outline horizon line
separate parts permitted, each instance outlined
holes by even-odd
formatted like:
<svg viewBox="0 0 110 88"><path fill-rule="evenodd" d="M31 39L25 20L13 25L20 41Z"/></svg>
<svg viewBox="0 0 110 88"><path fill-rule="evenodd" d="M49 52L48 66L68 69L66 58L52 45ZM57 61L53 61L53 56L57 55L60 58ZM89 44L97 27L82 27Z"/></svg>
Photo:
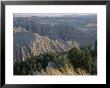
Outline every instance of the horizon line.
<svg viewBox="0 0 110 88"><path fill-rule="evenodd" d="M80 16L93 15L98 15L95 13L14 13L13 16L16 17L28 17L33 16L46 17L55 17L68 16Z"/></svg>

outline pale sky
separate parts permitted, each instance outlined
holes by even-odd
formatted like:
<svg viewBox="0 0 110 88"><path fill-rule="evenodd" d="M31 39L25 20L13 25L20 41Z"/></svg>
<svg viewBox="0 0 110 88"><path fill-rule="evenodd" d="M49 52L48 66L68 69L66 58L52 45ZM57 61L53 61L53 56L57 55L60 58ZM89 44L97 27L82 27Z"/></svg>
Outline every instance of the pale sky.
<svg viewBox="0 0 110 88"><path fill-rule="evenodd" d="M97 15L94 13L14 13L14 17L24 17L37 16L58 16L71 15L75 16L78 15Z"/></svg>

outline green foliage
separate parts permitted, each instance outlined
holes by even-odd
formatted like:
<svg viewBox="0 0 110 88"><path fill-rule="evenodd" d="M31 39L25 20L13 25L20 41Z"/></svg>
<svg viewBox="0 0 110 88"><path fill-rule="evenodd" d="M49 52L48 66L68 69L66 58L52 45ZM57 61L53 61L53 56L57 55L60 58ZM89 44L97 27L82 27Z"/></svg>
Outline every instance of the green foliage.
<svg viewBox="0 0 110 88"><path fill-rule="evenodd" d="M28 74L29 68L28 64L24 62L21 62L17 63L17 61L14 65L14 73L15 75L19 75Z"/></svg>
<svg viewBox="0 0 110 88"><path fill-rule="evenodd" d="M84 48L81 48L82 55L81 53L83 60L83 67L87 69L90 73L94 75L95 74L97 74L97 64L96 66L97 62L97 42L96 44L97 40L96 42L95 40L94 47L90 45Z"/></svg>
<svg viewBox="0 0 110 88"><path fill-rule="evenodd" d="M96 45L95 45L93 50L91 47L91 46L84 47L79 49L80 48L76 48L74 47L70 50L65 52L55 53L49 52L44 54L40 54L39 56L34 55L30 55L32 56L28 58L24 61L18 62L14 57L14 75L32 75L36 72L42 72L42 70L46 71L46 67L47 67L49 61L51 61L55 63L55 68L56 70L60 69L62 71L61 69L67 67L65 66L70 66L76 68L74 69L81 68L85 69L91 74L96 74L97 72L97 64L96 66L97 60L97 56L96 51L97 53Z"/></svg>
<svg viewBox="0 0 110 88"><path fill-rule="evenodd" d="M91 71L92 58L90 52L88 48L84 48L83 50L82 48L82 54L83 64L84 68L85 68L90 71Z"/></svg>
<svg viewBox="0 0 110 88"><path fill-rule="evenodd" d="M82 60L81 53L80 49L74 47L74 49L73 47L70 51L69 49L68 56L68 57L71 63L75 68L83 66L82 65Z"/></svg>

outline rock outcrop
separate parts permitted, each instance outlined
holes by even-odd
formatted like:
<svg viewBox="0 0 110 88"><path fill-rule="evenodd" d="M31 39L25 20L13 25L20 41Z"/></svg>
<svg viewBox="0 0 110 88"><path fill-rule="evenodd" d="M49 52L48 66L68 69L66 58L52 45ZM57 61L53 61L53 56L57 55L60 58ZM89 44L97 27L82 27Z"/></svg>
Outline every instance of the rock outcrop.
<svg viewBox="0 0 110 88"><path fill-rule="evenodd" d="M92 43L92 45L97 38L97 16L95 15L75 15L77 16L72 15L74 16L69 16L53 17L44 17L46 16L42 17L38 16L24 17L15 17L14 20L14 27L18 28L19 27L25 28L26 30L34 33L37 33L42 36L47 36L49 39L54 40L58 40L65 41L74 40L78 42L81 47L85 46L86 45Z"/></svg>
<svg viewBox="0 0 110 88"><path fill-rule="evenodd" d="M39 34L28 31L26 29L19 27L18 28L14 28L14 38L13 36L14 40L14 58L17 60L23 61L29 57L33 54L33 55L37 55L42 54L48 52L53 52L53 53L57 52L61 52L66 51L72 48L72 47L76 47L79 48L79 44L75 41L70 41L72 40L68 41L64 42L65 41L55 40L50 39L46 36L40 36Z"/></svg>

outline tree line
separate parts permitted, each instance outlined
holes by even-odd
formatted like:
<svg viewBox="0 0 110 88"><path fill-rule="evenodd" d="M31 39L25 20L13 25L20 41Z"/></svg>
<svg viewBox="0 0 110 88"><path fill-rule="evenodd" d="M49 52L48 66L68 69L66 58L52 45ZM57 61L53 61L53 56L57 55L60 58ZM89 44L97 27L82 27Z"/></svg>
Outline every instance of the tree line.
<svg viewBox="0 0 110 88"><path fill-rule="evenodd" d="M69 66L70 64L73 68L77 69L78 68L84 69L89 73L92 75L96 75L97 73L97 46L96 42L97 43L96 41L94 46L95 47L89 46L88 46L81 48L76 48L74 47L68 51L55 53L49 52L48 52L44 54L40 54L39 56L33 55L32 55L24 61L19 61L21 62L16 61L16 58L14 61L14 75L34 75L32 74L36 71L41 72L43 68L44 72L45 71L49 61L53 62L55 63L55 67L53 68L58 69L59 69L66 66L67 65Z"/></svg>

